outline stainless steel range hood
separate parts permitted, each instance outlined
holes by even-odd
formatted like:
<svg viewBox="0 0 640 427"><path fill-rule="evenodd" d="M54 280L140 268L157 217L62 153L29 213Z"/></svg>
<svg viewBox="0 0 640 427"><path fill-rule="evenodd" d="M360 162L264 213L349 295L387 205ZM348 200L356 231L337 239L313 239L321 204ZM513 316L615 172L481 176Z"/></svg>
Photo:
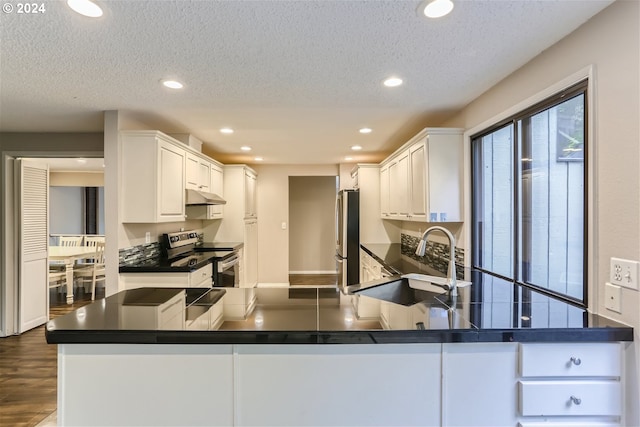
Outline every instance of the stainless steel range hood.
<svg viewBox="0 0 640 427"><path fill-rule="evenodd" d="M218 205L223 205L227 203L222 197L216 194L191 189L187 189L186 192L185 204L188 206L195 206Z"/></svg>

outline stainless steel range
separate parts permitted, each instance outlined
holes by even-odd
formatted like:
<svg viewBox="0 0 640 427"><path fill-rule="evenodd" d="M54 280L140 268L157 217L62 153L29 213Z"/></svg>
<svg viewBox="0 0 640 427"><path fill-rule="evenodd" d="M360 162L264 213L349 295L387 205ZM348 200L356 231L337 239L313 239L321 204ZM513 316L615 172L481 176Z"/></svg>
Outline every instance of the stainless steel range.
<svg viewBox="0 0 640 427"><path fill-rule="evenodd" d="M239 287L239 264L240 260L239 249L242 245L238 243L211 243L203 244L199 240L197 231L182 231L163 234L162 239L163 254L171 265L176 267L193 266L208 261L212 263L212 282L214 287Z"/></svg>

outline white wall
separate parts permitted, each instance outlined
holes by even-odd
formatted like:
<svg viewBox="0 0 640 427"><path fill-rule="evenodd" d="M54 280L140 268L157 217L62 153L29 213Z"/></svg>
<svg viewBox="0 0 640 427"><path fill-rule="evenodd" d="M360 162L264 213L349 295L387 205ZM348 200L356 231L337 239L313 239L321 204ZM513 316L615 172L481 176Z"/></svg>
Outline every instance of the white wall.
<svg viewBox="0 0 640 427"><path fill-rule="evenodd" d="M50 234L84 234L83 201L83 187L50 186L49 191L49 230Z"/></svg>
<svg viewBox="0 0 640 427"><path fill-rule="evenodd" d="M457 115L441 125L472 129L585 68L593 65L594 72L592 97L594 105L591 139L595 148L588 161L593 163L595 174L595 187L591 189L595 218L589 229L592 234L592 257L587 261L595 267L590 287L595 291L589 305L590 310L635 327L635 349L631 348L632 362L628 367L627 383L630 403L627 407L627 425L640 425L638 382L639 360L640 297L636 290L622 289L622 315L604 308L604 285L609 275L609 261L612 256L640 261L640 124L640 1L617 1L560 42L545 51L529 63L475 100Z"/></svg>
<svg viewBox="0 0 640 427"><path fill-rule="evenodd" d="M296 274L303 274L336 273L336 264L334 256L335 248L335 203L337 191L337 178L332 176L291 176L289 180L289 241L290 245L289 268L290 272Z"/></svg>
<svg viewBox="0 0 640 427"><path fill-rule="evenodd" d="M282 222L289 223L289 176L338 176L339 172L338 165L251 165L256 171L258 175L257 186L258 238L258 283L288 283L289 261L289 231L281 228Z"/></svg>

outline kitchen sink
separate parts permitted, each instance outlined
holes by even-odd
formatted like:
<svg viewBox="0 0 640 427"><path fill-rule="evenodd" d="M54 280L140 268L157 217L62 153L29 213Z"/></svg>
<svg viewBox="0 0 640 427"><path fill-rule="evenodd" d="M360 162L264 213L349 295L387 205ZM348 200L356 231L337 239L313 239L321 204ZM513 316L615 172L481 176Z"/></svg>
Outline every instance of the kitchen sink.
<svg viewBox="0 0 640 427"><path fill-rule="evenodd" d="M432 292L441 293L447 291L448 287L448 279L445 277L434 276L414 273L412 274L407 274L400 277L407 279L410 287L414 289L422 290ZM462 288L470 286L472 282L460 280L456 280L456 288Z"/></svg>
<svg viewBox="0 0 640 427"><path fill-rule="evenodd" d="M376 299L406 306L411 306L417 303L424 302L432 303L436 302L435 297L441 295L446 292L443 288L434 286L430 289L423 289L411 287L408 279L400 278L400 279L363 288L351 292L356 295L362 295Z"/></svg>

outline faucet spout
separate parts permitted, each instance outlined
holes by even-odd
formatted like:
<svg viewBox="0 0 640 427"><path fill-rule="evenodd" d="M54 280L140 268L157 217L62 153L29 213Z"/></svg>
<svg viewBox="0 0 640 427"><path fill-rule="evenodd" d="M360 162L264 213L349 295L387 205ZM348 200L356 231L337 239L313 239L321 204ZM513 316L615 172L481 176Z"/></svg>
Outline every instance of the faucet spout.
<svg viewBox="0 0 640 427"><path fill-rule="evenodd" d="M445 234L448 239L450 248L450 256L447 275L447 280L449 291L452 295L457 295L456 278L455 255L455 238L449 230L441 226L432 226L426 230L423 234L416 250L415 254L419 256L424 256L426 249L426 244L427 238L433 231L439 231Z"/></svg>

